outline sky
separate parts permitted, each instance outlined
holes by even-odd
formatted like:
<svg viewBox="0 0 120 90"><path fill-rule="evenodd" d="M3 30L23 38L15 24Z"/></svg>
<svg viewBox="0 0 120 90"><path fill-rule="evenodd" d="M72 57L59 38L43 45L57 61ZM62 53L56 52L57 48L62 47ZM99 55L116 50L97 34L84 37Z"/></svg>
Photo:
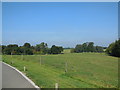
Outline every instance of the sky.
<svg viewBox="0 0 120 90"><path fill-rule="evenodd" d="M53 45L56 45L66 47L75 47L76 44L81 44L85 42L94 42L95 45L103 46L107 46L118 38L118 3L116 2L102 2L104 3L96 2L60 2L57 3L53 2L15 2L3 2L2 7L2 14L3 18L2 19L3 23L2 28L2 35L3 39L2 44L6 45L11 44L15 44L22 45L26 42L31 43L31 45L35 45L40 43L43 42L47 43L49 47Z"/></svg>

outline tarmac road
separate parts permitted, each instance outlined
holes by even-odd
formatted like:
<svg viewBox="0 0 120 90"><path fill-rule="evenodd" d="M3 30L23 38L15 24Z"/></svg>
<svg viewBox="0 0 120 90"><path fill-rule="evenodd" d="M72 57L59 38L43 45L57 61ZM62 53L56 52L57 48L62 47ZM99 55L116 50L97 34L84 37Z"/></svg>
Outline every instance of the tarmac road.
<svg viewBox="0 0 120 90"><path fill-rule="evenodd" d="M27 80L19 73L14 69L3 63L2 64L2 88L35 88L35 86L34 86Z"/></svg>

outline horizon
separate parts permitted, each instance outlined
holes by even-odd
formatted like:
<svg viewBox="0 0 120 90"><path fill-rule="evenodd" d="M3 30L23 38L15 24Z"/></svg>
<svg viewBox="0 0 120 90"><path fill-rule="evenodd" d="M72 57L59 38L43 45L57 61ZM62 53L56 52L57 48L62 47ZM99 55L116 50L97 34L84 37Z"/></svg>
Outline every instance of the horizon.
<svg viewBox="0 0 120 90"><path fill-rule="evenodd" d="M102 3L98 2L99 3L91 2L84 2L86 3L80 2L79 3L71 2L72 3L66 2L58 3L52 2L46 3L48 2L37 2L39 3L31 2L22 2L17 3L13 2L3 2L2 8L3 20L3 45L14 44L22 45L27 42L31 44L31 45L35 45L40 43L43 42L47 43L50 48L52 44L53 45L67 47L75 47L75 45L80 44L87 42L94 42L94 45L108 47L108 45L118 39L118 11L118 3L116 2L106 2Z"/></svg>
<svg viewBox="0 0 120 90"><path fill-rule="evenodd" d="M31 46L35 46L37 45L43 43L42 41L41 43L38 43L38 44L32 45L31 43L28 42L23 43L22 45L20 45L16 43L8 44L5 45L5 44L2 44L2 46L8 46L8 45L18 45L18 47L23 46L25 43L29 43ZM82 45L83 43L76 44L74 47L64 47L64 46L60 46L64 48L75 48L76 45ZM50 46L47 44L48 48L51 48L54 45L56 46L59 46L54 44ZM94 44L94 46L99 46L99 45L96 45ZM89 43L89 42L84 42L84 43ZM101 46L101 47L106 47L106 46ZM46 43L46 42L43 42ZM93 42L94 43L94 42Z"/></svg>

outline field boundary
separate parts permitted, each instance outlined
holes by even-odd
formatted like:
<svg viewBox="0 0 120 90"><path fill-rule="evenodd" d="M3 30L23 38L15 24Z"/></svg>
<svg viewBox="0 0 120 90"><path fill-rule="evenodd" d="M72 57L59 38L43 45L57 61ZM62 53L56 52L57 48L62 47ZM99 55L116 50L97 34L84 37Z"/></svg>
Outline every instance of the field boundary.
<svg viewBox="0 0 120 90"><path fill-rule="evenodd" d="M3 63L9 67L13 69L19 73L21 75L31 84L38 90L40 90L40 87L39 87L30 79L24 74L16 68L4 62L1 63Z"/></svg>

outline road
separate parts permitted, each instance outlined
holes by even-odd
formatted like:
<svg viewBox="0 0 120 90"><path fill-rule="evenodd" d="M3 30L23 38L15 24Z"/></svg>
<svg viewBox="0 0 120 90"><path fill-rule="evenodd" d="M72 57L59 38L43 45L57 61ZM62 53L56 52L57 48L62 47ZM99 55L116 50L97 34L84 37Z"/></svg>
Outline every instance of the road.
<svg viewBox="0 0 120 90"><path fill-rule="evenodd" d="M36 88L29 82L27 81L29 80L27 80L19 73L14 69L3 63L2 64L2 88Z"/></svg>

